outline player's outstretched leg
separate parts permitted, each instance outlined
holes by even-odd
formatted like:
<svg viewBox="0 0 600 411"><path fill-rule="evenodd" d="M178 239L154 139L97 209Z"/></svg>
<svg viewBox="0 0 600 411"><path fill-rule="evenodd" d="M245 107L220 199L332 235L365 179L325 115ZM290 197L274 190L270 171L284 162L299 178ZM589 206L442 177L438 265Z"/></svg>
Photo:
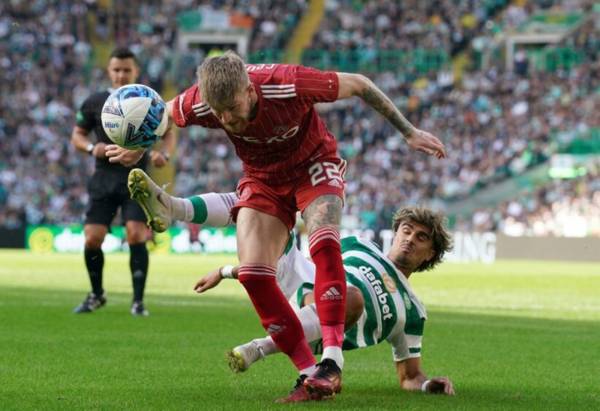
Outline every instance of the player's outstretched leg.
<svg viewBox="0 0 600 411"><path fill-rule="evenodd" d="M265 358L265 354L261 346L254 341L237 346L231 350L226 354L230 369L234 372L237 373L246 371L252 364L260 359Z"/></svg>
<svg viewBox="0 0 600 411"><path fill-rule="evenodd" d="M172 205L171 196L161 188L141 169L132 169L129 174L128 179L128 187L131 198L139 204L143 210L146 216L148 225L156 232L164 232L171 225L172 219Z"/></svg>

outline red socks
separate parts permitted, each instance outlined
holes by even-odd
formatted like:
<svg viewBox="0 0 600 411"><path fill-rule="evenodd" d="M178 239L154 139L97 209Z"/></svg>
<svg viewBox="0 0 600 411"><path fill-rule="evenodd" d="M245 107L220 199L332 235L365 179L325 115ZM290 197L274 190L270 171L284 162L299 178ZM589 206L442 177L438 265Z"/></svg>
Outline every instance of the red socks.
<svg viewBox="0 0 600 411"><path fill-rule="evenodd" d="M316 266L315 299L318 315L320 319L324 347L332 346L341 347L344 339L344 331L346 288L345 274L342 262L340 241L337 229L330 227L322 227L314 232L309 238L309 247L311 256Z"/></svg>
<svg viewBox="0 0 600 411"><path fill-rule="evenodd" d="M304 335L301 324L276 282L276 271L274 267L262 264L247 264L239 267L238 278L240 282L245 288L261 320L262 325L282 352L288 355L298 370L309 368L316 363L315 359Z"/></svg>

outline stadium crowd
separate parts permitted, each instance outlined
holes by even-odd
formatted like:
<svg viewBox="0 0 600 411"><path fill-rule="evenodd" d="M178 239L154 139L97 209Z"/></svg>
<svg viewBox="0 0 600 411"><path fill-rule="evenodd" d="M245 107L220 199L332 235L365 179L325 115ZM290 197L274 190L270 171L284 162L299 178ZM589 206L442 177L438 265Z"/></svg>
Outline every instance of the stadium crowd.
<svg viewBox="0 0 600 411"><path fill-rule="evenodd" d="M0 225L11 227L19 226L25 222L33 224L44 222L78 222L84 210L85 192L84 180L91 164L80 156L72 155L69 145L69 135L74 123L74 109L91 91L90 84L97 84L88 65L91 53L90 34L84 20L88 11L85 2L75 5L65 1L43 2L0 2L0 125Z"/></svg>
<svg viewBox="0 0 600 411"><path fill-rule="evenodd" d="M443 70L410 80L392 72L369 74L415 124L438 134L448 147L448 159L440 161L409 151L393 128L359 101L336 103L323 113L330 129L338 137L340 152L349 161L347 196L344 220L346 227L379 229L386 226L396 205L425 203L441 208L444 201L463 199L479 187L512 176L547 159L560 145L567 144L577 134L600 125L598 95L590 92L600 87L599 63L593 59L568 72L520 74L493 69L465 73L461 85L455 85L452 73ZM203 54L195 50L171 60L176 34L175 16L182 8L201 3L213 7L237 8L257 18L251 49L280 46L277 33L290 28L274 20L276 10L290 5L281 1L213 1L133 2L138 5L123 7L117 18L103 14L94 0L87 0L74 7L67 0L39 1L30 3L0 3L0 179L0 226L15 227L24 224L80 222L86 202L85 182L91 173L92 159L73 152L69 142L75 111L81 101L101 84L106 84L102 70L91 67L92 38L107 38L112 31L139 53L144 75L140 81L162 90L165 70L173 73L178 88L187 87ZM448 6L457 2L440 1L434 13L421 2L368 1L356 15L355 1L329 1L329 14L312 47L327 49L331 47L392 47L390 38L403 38L393 47L442 47L451 52L462 40L473 35L487 16L505 3L501 1L475 2L461 1L455 10ZM231 145L220 131L192 128L180 132L175 188L178 195L185 196L201 192L233 190L242 170ZM556 201L576 202L579 195L572 182L557 181L554 187L534 196L515 218L524 223L554 209ZM463 227L506 229L501 215L487 210L490 217L458 222ZM597 53L598 28L586 26L574 41L590 53ZM306 2L297 0L289 10L288 20L296 20ZM582 202L593 212L598 200L597 194ZM407 24L389 24L394 15ZM560 201L548 193L562 193ZM599 191L592 180L587 186ZM93 17L95 25L84 24ZM502 209L514 209L508 202ZM274 13L261 13L266 8Z"/></svg>
<svg viewBox="0 0 600 411"><path fill-rule="evenodd" d="M374 49L412 50L416 46L431 49L442 49L452 54L463 48L482 25L508 2L504 0L489 0L478 2L467 0L447 0L425 1L414 0L398 1L373 1L361 2L353 0L335 0L327 2L327 14L310 48L324 50L358 49L367 54Z"/></svg>
<svg viewBox="0 0 600 411"><path fill-rule="evenodd" d="M503 203L498 207L478 210L473 214L471 219L458 221L457 229L481 231L499 231L510 236L564 236L571 237L600 236L600 160L590 165L585 177L568 180L555 180L548 184L531 192L525 192L517 197Z"/></svg>

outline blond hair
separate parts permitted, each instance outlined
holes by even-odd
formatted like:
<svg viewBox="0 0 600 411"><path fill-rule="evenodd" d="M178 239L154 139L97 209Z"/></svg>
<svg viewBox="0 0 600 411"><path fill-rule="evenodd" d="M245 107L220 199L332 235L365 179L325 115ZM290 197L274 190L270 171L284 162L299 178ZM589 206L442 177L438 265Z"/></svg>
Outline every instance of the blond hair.
<svg viewBox="0 0 600 411"><path fill-rule="evenodd" d="M197 72L198 81L203 101L216 110L233 106L235 96L249 84L249 79L244 62L234 51L227 51L221 55L208 58L198 67Z"/></svg>
<svg viewBox="0 0 600 411"><path fill-rule="evenodd" d="M446 227L446 219L444 215L425 208L417 207L406 207L396 212L392 219L392 227L395 234L401 224L406 221L410 221L417 224L421 224L431 230L432 243L434 254L430 260L425 261L414 270L417 272L429 270L442 261L444 254L452 249L452 241L451 236Z"/></svg>

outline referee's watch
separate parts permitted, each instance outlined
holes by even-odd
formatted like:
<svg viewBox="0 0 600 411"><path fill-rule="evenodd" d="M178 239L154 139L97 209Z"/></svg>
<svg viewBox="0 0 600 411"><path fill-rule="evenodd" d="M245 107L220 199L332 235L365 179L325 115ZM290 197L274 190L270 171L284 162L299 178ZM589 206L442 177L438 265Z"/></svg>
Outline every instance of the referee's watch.
<svg viewBox="0 0 600 411"><path fill-rule="evenodd" d="M170 156L168 152L164 151L160 151L160 152L168 163L169 159L170 161Z"/></svg>
<svg viewBox="0 0 600 411"><path fill-rule="evenodd" d="M89 143L86 147L86 151L89 155L93 155L93 150L95 146L93 143Z"/></svg>

